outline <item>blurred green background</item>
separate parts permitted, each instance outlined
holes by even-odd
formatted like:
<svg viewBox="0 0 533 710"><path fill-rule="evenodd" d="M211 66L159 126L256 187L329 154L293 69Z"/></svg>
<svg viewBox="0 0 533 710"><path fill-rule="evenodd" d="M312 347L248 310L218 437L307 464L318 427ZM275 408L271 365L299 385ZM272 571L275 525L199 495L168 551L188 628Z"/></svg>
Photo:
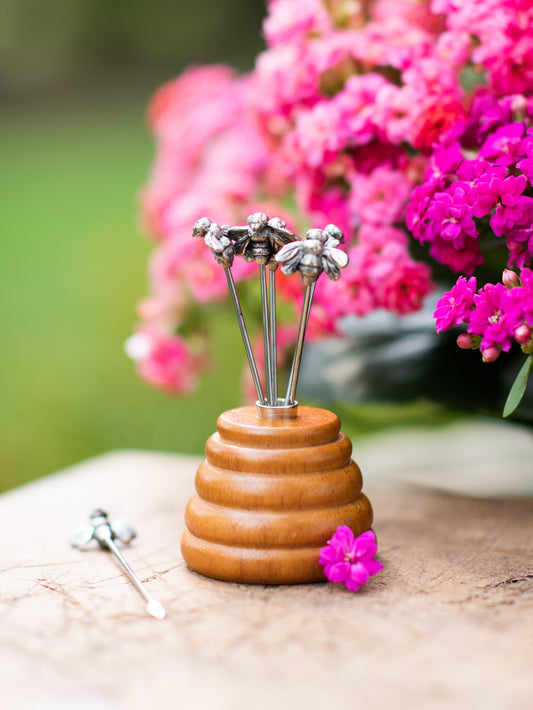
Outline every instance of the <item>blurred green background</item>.
<svg viewBox="0 0 533 710"><path fill-rule="evenodd" d="M145 123L145 110L153 90L191 63L226 62L244 70L252 67L255 56L263 45L260 28L265 6L245 0L204 0L201 4L155 0L149 3L132 0L0 0L0 175L2 255L0 261L0 322L1 344L0 391L0 491L101 452L122 446L200 453L220 411L240 404L241 357L226 357L223 375L216 367L194 395L175 400L142 384L122 349L135 321L135 303L145 295L147 259L152 246L138 228L137 191L146 179L154 148ZM213 320L215 350L235 351L239 344L220 337L225 322Z"/></svg>

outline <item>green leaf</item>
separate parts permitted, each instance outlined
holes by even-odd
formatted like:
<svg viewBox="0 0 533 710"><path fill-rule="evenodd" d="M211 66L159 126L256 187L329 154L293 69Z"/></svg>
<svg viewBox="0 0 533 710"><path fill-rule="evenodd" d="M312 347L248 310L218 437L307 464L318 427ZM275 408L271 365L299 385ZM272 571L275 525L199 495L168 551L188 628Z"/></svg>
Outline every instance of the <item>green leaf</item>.
<svg viewBox="0 0 533 710"><path fill-rule="evenodd" d="M520 370L512 386L506 401L503 412L503 418L508 417L518 406L524 394L527 384L529 375L533 362L533 356L529 355Z"/></svg>

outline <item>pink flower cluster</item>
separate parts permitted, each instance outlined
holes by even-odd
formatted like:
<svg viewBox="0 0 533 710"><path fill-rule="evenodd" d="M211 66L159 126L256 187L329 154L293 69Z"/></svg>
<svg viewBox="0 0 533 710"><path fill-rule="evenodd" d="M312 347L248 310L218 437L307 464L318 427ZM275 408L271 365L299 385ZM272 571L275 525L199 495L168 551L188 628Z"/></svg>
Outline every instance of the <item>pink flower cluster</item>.
<svg viewBox="0 0 533 710"><path fill-rule="evenodd" d="M413 190L407 210L407 225L417 239L430 244L430 254L437 261L450 267L453 271L471 275L484 260L481 242L505 236L508 253L507 265L520 267L530 263L533 253L533 201L530 176L533 176L533 129L528 125L533 113L533 100L523 100L515 113L527 116L522 120L515 120L510 105L500 123L480 144L474 157L464 157L473 154L472 136L480 133L479 114L474 113L471 122L465 123L461 136L466 144L455 141L449 146L441 146L432 154L424 182ZM487 97L480 97L479 104L487 105Z"/></svg>
<svg viewBox="0 0 533 710"><path fill-rule="evenodd" d="M455 326L466 325L466 332L458 336L458 345L465 349L474 349L479 347L484 361L491 362L497 359L502 351L508 352L515 341L527 355L533 352L533 271L525 266L519 275L508 269L504 271L502 281L495 284L487 283L477 291L476 277L460 277L451 290L443 295L438 302L435 313L437 331L441 332Z"/></svg>
<svg viewBox="0 0 533 710"><path fill-rule="evenodd" d="M194 351L199 348L194 348L181 337L174 335L163 335L156 328L145 328L133 334L126 342L125 347L126 352L137 364L137 369L140 376L152 385L170 392L182 394L194 390L198 383L199 374L206 368L205 358L203 354Z"/></svg>
<svg viewBox="0 0 533 710"><path fill-rule="evenodd" d="M325 547L320 550L319 563L324 566L324 573L328 580L334 583L342 583L350 592L355 592L368 582L369 578L383 569L383 564L375 559L378 550L374 532L369 530L356 537L353 532L348 526L343 525L338 527L336 531Z"/></svg>
<svg viewBox="0 0 533 710"><path fill-rule="evenodd" d="M424 182L413 190L407 210L407 225L418 240L430 245L429 253L437 261L470 278L459 277L455 286L439 300L435 313L436 327L439 332L464 323L468 331L459 335L458 344L461 348L479 348L485 362L495 361L502 351L508 352L515 341L525 353L531 353L531 272L529 268L533 257L533 127L533 98L521 94L497 99L484 89L476 93L468 120L456 131L450 144L443 143L431 155ZM477 291L477 279L473 275L489 254L492 261L499 251L501 265L521 269L520 278L510 269L505 270L503 283L484 283Z"/></svg>
<svg viewBox="0 0 533 710"><path fill-rule="evenodd" d="M158 332L162 338L179 338L189 356L194 352L188 334L203 312L201 306L226 297L225 276L201 241L189 238L195 219L207 214L219 223L237 224L257 209L301 227L336 224L344 231L350 262L338 283L319 280L309 326L312 337L339 331L344 316L386 309L401 316L419 308L434 286L429 265L413 256L409 232L428 249L430 258L470 277L483 261L484 242L487 237L507 250L507 264L527 268L533 251L532 222L533 135L529 129L533 113L533 6L526 0L366 0L356 3L334 0L270 0L263 30L267 45L250 74L239 77L227 66L194 67L156 93L148 114L156 142L156 157L141 199L146 228L158 240L150 266L150 295L139 305L140 332ZM301 303L301 289L297 279L280 279L279 293L291 304ZM253 277L254 266L238 259L233 272L237 281ZM175 375L188 359L175 358ZM208 360L196 357L198 371Z"/></svg>

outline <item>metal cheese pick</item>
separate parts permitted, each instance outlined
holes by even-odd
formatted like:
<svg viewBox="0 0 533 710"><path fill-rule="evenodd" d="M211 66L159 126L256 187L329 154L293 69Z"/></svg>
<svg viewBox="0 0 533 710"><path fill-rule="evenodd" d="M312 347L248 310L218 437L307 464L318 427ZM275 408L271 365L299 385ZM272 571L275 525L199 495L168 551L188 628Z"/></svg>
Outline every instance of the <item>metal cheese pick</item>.
<svg viewBox="0 0 533 710"><path fill-rule="evenodd" d="M282 272L289 275L298 270L305 285L304 298L298 332L296 347L291 368L285 401L285 405L289 406L295 402L295 396L305 336L317 280L323 271L333 280L337 280L340 275L340 269L346 267L349 260L346 253L336 247L344 241L342 233L335 225L328 225L324 230L318 229L308 230L305 240L288 244L277 253L275 258L281 265Z"/></svg>
<svg viewBox="0 0 533 710"><path fill-rule="evenodd" d="M101 509L97 509L90 515L90 524L81 526L74 531L70 538L70 543L72 547L83 549L87 548L92 540L96 540L101 548L110 550L117 560L122 569L145 600L146 604L146 611L153 617L157 619L165 619L166 611L162 604L151 595L144 587L139 579L124 558L116 545L115 540L127 544L136 537L136 531L128 522L116 520L112 525L109 521L107 513Z"/></svg>
<svg viewBox="0 0 533 710"><path fill-rule="evenodd" d="M297 239L296 235L286 227L285 222L279 218L270 219L263 213L258 212L251 215L247 219L247 225L228 228L227 232L228 236L235 241L235 254L248 262L255 261L259 266L260 283L262 310L266 389L267 389L267 405L276 406L278 402L277 393L277 347L276 324L276 293L275 274L278 264L275 259L276 253L284 246ZM269 269L268 288L266 273Z"/></svg>
<svg viewBox="0 0 533 710"><path fill-rule="evenodd" d="M262 416L270 416L272 410L279 414L295 407L295 395L304 341L317 279L323 271L334 281L340 277L340 270L348 264L348 256L337 247L345 241L339 228L331 224L324 229L310 229L304 241L285 226L285 222L278 218L269 219L264 213L256 213L249 216L245 226L221 227L207 218L198 219L193 230L193 236L204 238L216 260L225 270L231 295L237 316L258 398L258 404L263 406ZM275 275L279 264L283 273L289 275L299 271L305 285L304 299L300 319L296 347L291 368L286 396L283 400L278 398L277 347L276 324L276 290ZM233 278L230 270L235 257L240 257L249 262L255 261L259 266L265 364L266 397L263 392Z"/></svg>
<svg viewBox="0 0 533 710"><path fill-rule="evenodd" d="M203 237L206 244L211 250L218 264L224 268L229 289L244 345L258 399L263 404L267 404L262 388L258 371L236 288L231 269L235 254L235 245L228 237L229 228L225 226L221 227L205 216L195 223L192 233L193 237Z"/></svg>

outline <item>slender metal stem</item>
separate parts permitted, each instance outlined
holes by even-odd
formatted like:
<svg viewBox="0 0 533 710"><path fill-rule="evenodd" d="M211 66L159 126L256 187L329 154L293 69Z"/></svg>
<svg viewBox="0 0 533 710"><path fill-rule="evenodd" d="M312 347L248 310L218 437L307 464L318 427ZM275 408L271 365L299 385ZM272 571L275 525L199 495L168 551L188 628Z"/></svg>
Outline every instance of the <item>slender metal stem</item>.
<svg viewBox="0 0 533 710"><path fill-rule="evenodd" d="M306 316L306 326L305 324L306 330L308 325L308 324L313 300L317 281L314 281L311 286L311 291L310 296L309 303Z"/></svg>
<svg viewBox="0 0 533 710"><path fill-rule="evenodd" d="M299 372L305 335L314 293L314 289L315 283L305 287L304 298L300 320L296 346L290 373L285 403L286 406L294 403L297 383Z"/></svg>
<svg viewBox="0 0 533 710"><path fill-rule="evenodd" d="M264 353L265 363L265 373L267 397L267 402L270 406L275 404L273 392L271 356L270 338L269 327L268 298L266 278L266 267L263 265L259 265L260 275L260 283L262 310L263 326Z"/></svg>
<svg viewBox="0 0 533 710"><path fill-rule="evenodd" d="M240 303L237 293L234 280L230 268L225 268L228 286L234 306L242 337L258 400L263 404L267 403L263 392L259 375L250 341Z"/></svg>
<svg viewBox="0 0 533 710"><path fill-rule="evenodd" d="M99 534L97 538L99 542L108 548L113 554L122 569L126 574L137 590L146 601L146 609L149 614L155 618L162 619L166 617L166 612L162 604L151 595L145 588L123 556L113 540L110 533L102 529L98 529ZM106 526L100 526L103 528Z"/></svg>
<svg viewBox="0 0 533 710"><path fill-rule="evenodd" d="M271 361L271 375L272 397L272 405L277 405L278 389L277 358L277 344L276 321L276 283L275 278L276 274L276 270L270 270L269 275L269 316Z"/></svg>

